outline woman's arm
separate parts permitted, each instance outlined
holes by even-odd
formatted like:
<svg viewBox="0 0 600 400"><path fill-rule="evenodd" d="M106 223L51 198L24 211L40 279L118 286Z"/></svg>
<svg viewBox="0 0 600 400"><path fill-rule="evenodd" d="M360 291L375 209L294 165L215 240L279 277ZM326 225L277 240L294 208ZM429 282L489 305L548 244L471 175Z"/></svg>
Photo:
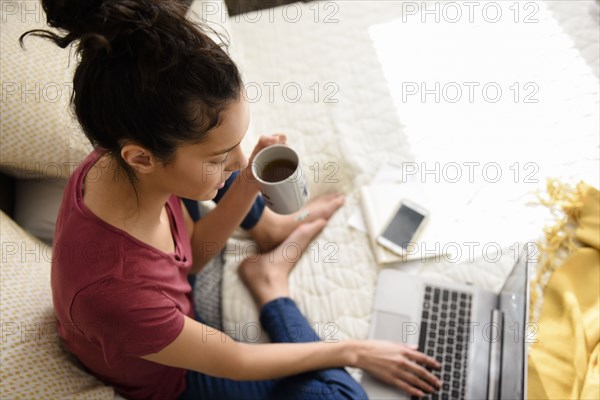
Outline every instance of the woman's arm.
<svg viewBox="0 0 600 400"><path fill-rule="evenodd" d="M261 380L274 379L320 369L349 366L362 368L386 382L415 395L423 395L420 390L431 391L440 384L439 380L417 363L422 363L434 368L439 368L439 364L433 359L409 347L397 343L374 341L344 341L336 343L315 342L305 343L247 344L237 342L225 334L185 316L184 328L177 338L159 352L141 357L147 360L175 367L193 370L213 376L237 380Z"/></svg>
<svg viewBox="0 0 600 400"><path fill-rule="evenodd" d="M238 380L262 380L278 378L308 371L312 369L326 368L352 364L352 356L353 352L349 350L351 342L335 343L328 343L316 342L308 343L246 344L237 342L224 333L202 324L186 316L183 330L175 340L158 353L148 355L141 358L163 364L198 371L212 376Z"/></svg>
<svg viewBox="0 0 600 400"><path fill-rule="evenodd" d="M254 203L259 191L258 185L252 176L251 167L254 156L265 147L277 143L285 143L286 137L282 133L270 136L262 136L245 166L241 170L234 182L229 188L217 206L209 213L194 223L193 230L191 237L193 264L189 274L195 274L214 257L219 254L236 227L240 225Z"/></svg>
<svg viewBox="0 0 600 400"><path fill-rule="evenodd" d="M237 226L241 223L253 204L259 192L257 185L248 178L249 171L243 169L216 207L209 213L194 223L191 240L192 248L193 264L189 274L196 273L214 257L219 254Z"/></svg>

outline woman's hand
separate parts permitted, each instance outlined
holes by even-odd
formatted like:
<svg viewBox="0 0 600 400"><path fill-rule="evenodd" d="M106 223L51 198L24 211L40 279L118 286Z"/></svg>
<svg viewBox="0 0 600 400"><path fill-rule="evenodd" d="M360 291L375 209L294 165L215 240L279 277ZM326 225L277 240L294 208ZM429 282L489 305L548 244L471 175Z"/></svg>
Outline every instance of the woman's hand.
<svg viewBox="0 0 600 400"><path fill-rule="evenodd" d="M420 352L414 347L392 342L371 340L363 342L364 344L358 352L358 356L356 366L366 371L373 376L385 382L401 389L411 395L424 397L427 393L437 391L441 385L441 381L419 364L437 369L441 366L436 360Z"/></svg>
<svg viewBox="0 0 600 400"><path fill-rule="evenodd" d="M272 135L262 135L259 140L257 144L253 150L251 155L249 158L248 164L251 165L256 155L264 148L274 144L286 144L287 138L285 134L281 133L277 133Z"/></svg>
<svg viewBox="0 0 600 400"><path fill-rule="evenodd" d="M256 182L252 174L252 165L254 161L255 156L263 149L269 146L276 144L286 144L287 138L285 134L281 133L270 135L262 135L253 150L249 158L247 163L240 173L245 179L256 184Z"/></svg>

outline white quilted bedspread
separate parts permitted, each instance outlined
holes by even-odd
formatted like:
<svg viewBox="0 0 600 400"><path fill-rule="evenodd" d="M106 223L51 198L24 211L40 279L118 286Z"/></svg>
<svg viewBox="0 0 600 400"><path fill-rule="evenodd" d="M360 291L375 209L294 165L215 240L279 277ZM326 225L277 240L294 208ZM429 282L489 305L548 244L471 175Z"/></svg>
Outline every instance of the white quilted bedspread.
<svg viewBox="0 0 600 400"><path fill-rule="evenodd" d="M287 132L289 144L300 152L312 195L341 190L347 195L346 205L338 211L298 263L290 278L293 298L324 339L366 338L378 268L375 263L365 234L349 227L348 220L358 209L358 189L369 181L385 162L496 161L508 175L514 162L526 163L536 162L538 184L523 185L506 180L495 185L478 182L454 186L441 183L431 188L441 203L460 192L463 209L447 208L448 213L457 213L456 241L497 242L505 251L498 263L481 259L481 247L477 248L475 262L455 263L434 260L395 266L408 272L499 290L513 262L512 244L539 238L546 214L527 206L528 192L544 186L546 175L583 178L598 186L598 53L597 3L583 1L554 18L543 2L538 2L536 27L512 26L508 30L489 23L482 36L493 41L472 49L469 35L441 23L424 30L423 25L402 20L403 2L395 1L301 3L228 19L234 54L241 67L252 103L252 130L243 144L249 152L260 133ZM444 79L469 80L498 81L508 97L510 79L539 83L538 104L528 109L503 100L497 104L479 104L478 115L469 114L477 104L443 104L403 101L398 91L403 78L400 71L414 80ZM269 338L258 334L257 309L235 270L251 246L242 231L228 245L223 288L223 315L226 332L245 341L264 341ZM495 69L510 72L500 77L477 74L479 68ZM525 63L511 57L529 55ZM451 47L446 52L440 42ZM434 74L443 69L448 75Z"/></svg>

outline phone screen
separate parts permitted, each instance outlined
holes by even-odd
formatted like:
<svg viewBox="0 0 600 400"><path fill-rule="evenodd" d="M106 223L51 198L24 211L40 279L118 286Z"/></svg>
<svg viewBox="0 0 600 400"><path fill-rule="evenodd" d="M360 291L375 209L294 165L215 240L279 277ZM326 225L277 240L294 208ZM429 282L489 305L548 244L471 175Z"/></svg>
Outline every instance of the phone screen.
<svg viewBox="0 0 600 400"><path fill-rule="evenodd" d="M426 216L403 204L402 204L398 211L384 231L381 236L406 250L409 243Z"/></svg>

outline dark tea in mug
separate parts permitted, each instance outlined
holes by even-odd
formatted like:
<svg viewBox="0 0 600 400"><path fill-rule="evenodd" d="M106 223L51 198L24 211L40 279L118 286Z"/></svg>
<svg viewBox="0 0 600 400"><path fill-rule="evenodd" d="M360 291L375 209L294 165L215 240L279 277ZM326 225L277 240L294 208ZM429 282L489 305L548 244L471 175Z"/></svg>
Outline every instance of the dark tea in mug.
<svg viewBox="0 0 600 400"><path fill-rule="evenodd" d="M262 179L267 182L277 182L282 181L286 179L294 173L297 168L297 164L291 160L285 159L276 159L266 163L262 169L261 178Z"/></svg>

